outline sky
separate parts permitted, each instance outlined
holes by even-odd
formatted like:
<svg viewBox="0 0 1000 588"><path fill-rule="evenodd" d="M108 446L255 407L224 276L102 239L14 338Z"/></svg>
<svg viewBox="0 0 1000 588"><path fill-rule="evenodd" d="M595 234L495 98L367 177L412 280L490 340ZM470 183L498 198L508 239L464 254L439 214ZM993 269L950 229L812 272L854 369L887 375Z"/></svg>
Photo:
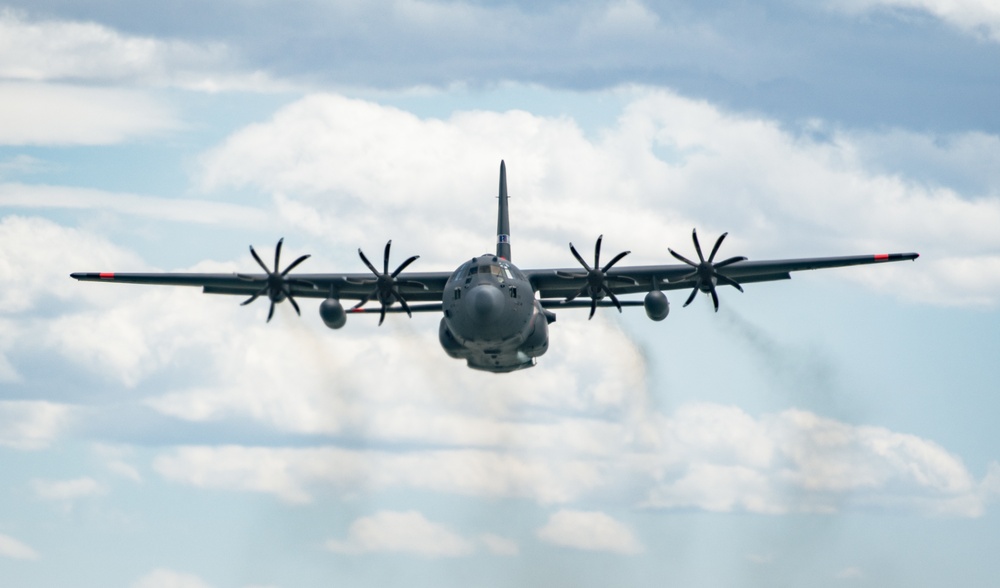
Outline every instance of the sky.
<svg viewBox="0 0 1000 588"><path fill-rule="evenodd" d="M0 3L0 577L4 586L165 588L623 586L989 586L1000 573L1000 431L1000 369L1000 8L986 0L558 1L542 2L397 0L122 3L99 0L32 0ZM531 370L503 375L474 372L439 348L434 314L353 317L337 332L323 327L316 301L303 301L301 318L285 303L267 324L267 304L179 288L81 283L68 278L75 271L256 271L248 245L267 257L282 237L286 261L310 252L301 272L364 272L357 249L376 255L390 238L397 258L420 254L413 271L448 271L494 247L497 174L502 159L509 175L512 259L520 268L571 267L570 242L585 251L602 234L606 253L631 250L624 264L674 263L667 248L693 256L692 228L707 242L728 231L721 255L766 259L914 251L917 262L799 273L787 281L722 289L718 314L704 295L684 309L685 292L672 293L670 317L654 323L639 309L558 312L548 351Z"/></svg>

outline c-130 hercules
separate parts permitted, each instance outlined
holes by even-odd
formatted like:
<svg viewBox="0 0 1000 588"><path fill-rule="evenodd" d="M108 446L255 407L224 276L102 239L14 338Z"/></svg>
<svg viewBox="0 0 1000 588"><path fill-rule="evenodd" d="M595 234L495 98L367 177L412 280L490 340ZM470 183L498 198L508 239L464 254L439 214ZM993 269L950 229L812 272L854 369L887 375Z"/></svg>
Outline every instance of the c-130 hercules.
<svg viewBox="0 0 1000 588"><path fill-rule="evenodd" d="M670 310L664 290L691 289L684 306L690 305L699 291L709 294L717 312L719 305L717 286L724 285L743 291L742 284L788 279L793 271L915 260L917 252L782 260L750 261L741 256L714 261L726 234L719 236L706 260L695 231L691 233L698 259L697 263L670 249L669 253L683 264L617 267L616 263L631 252L625 251L601 265L601 236L597 240L591 266L570 243L570 251L583 268L519 269L512 263L505 163L501 161L496 254L487 253L463 262L454 272L404 272L419 256L409 257L393 271L389 272L390 240L385 246L381 271L374 266L359 248L358 254L371 273L289 274L310 255L303 255L280 271L281 240L277 242L273 269L267 267L251 245L250 252L265 274L157 273L73 273L71 277L84 281L203 287L204 293L247 296L244 306L265 295L271 301L267 320L271 321L275 305L287 299L300 315L296 298L321 298L319 310L323 322L331 329L343 328L349 313L380 313L379 326L388 313L443 312L438 332L441 345L450 357L466 360L470 368L501 373L532 367L549 346L548 325L555 321L554 308L590 308L590 319L598 307L643 306L650 320L663 321ZM618 299L620 295L646 292L643 301ZM340 301L344 299L358 302L346 310ZM364 306L372 300L380 304L377 309Z"/></svg>

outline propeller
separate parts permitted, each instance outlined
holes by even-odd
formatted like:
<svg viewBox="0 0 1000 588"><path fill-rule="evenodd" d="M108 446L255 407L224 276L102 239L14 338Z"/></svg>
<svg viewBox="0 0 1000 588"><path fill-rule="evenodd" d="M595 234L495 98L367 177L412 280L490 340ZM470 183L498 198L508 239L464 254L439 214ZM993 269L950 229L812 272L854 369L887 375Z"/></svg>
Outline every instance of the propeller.
<svg viewBox="0 0 1000 588"><path fill-rule="evenodd" d="M567 279L575 279L586 278L587 283L572 295L566 298L567 303L577 297L586 294L590 296L592 300L590 313L588 320L592 319L595 313L598 301L608 296L620 312L622 312L622 306L610 287L610 281L616 281L634 284L639 284L635 279L624 276L607 276L607 271L623 258L631 252L625 251L618 254L608 263L601 267L600 262L601 247L603 235L600 235L596 241L593 268L588 264L578 252L571 242L569 246L571 252L587 273L571 273L557 272L558 276Z"/></svg>
<svg viewBox="0 0 1000 588"><path fill-rule="evenodd" d="M391 240L385 245L383 263L383 271L379 272L359 247L358 253L361 259L375 276L375 280L365 280L359 283L368 284L374 284L375 288L350 310L357 310L374 298L381 304L379 327L384 321L387 308L398 301L405 312L412 318L411 311L399 289L401 287L416 287L428 290L427 286L420 282L408 280L398 280L397 276L420 256L412 256L399 265L391 274L388 270L391 244Z"/></svg>
<svg viewBox="0 0 1000 588"><path fill-rule="evenodd" d="M715 286L719 282L732 286L743 292L741 285L733 279L721 274L717 270L730 265L748 259L743 256L737 256L715 263L714 259L723 241L728 233L723 233L717 240L707 260L704 258L695 229L692 230L692 238L700 263L695 263L672 250L668 249L671 254L679 260L694 268L693 272L684 276L679 280L695 279L695 285L689 297L683 306L688 306L694 299L699 290L710 293L716 312L719 308L719 301Z"/></svg>
<svg viewBox="0 0 1000 588"><path fill-rule="evenodd" d="M267 322L271 320L274 314L275 304L283 301L287 298L291 303L297 314L301 315L300 309L291 292L291 286L304 286L316 289L316 285L309 281L287 277L291 270L311 256L309 254L303 255L290 264L284 271L279 272L280 264L280 256L283 242L283 238L277 242L275 252L274 271L270 270L251 245L249 249L254 259L267 274L265 278L242 274L236 274L239 279L252 282L264 282L263 287L248 299L241 303L242 306L248 305L261 296L266 294L270 301L270 307Z"/></svg>

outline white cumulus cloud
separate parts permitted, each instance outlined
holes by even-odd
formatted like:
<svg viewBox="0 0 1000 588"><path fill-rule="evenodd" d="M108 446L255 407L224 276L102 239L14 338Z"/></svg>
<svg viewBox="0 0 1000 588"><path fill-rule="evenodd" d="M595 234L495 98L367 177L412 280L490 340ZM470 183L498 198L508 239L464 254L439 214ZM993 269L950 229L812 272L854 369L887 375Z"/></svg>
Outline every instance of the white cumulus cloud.
<svg viewBox="0 0 1000 588"><path fill-rule="evenodd" d="M399 512L389 511L381 511L376 514L358 519L351 524L346 540L332 539L326 542L326 548L336 553L347 554L379 553L384 552L413 554L425 557L456 557L468 555L475 551L474 544L446 526L429 521L421 513L414 511Z"/></svg>
<svg viewBox="0 0 1000 588"><path fill-rule="evenodd" d="M602 512L590 511L560 510L551 516L547 523L537 531L538 537L544 541L557 545L588 551L599 551L629 555L641 553L645 549L628 527Z"/></svg>

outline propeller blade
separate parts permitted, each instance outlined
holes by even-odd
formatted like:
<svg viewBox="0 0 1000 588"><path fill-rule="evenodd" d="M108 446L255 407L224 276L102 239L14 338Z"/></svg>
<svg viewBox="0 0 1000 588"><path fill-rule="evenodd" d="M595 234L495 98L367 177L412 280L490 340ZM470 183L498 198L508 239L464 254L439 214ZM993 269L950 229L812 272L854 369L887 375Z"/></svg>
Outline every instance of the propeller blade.
<svg viewBox="0 0 1000 588"><path fill-rule="evenodd" d="M280 275L285 276L293 269L312 255L307 254L302 256L297 259L284 270ZM277 266L275 267L276 271L277 271Z"/></svg>
<svg viewBox="0 0 1000 588"><path fill-rule="evenodd" d="M740 292L744 292L742 286L736 281L726 276L720 274L716 274L716 278L721 282L734 287L740 291Z"/></svg>
<svg viewBox="0 0 1000 588"><path fill-rule="evenodd" d="M384 250L384 267L383 274L388 274L389 272L388 268L390 252L391 244L391 240L388 240Z"/></svg>
<svg viewBox="0 0 1000 588"><path fill-rule="evenodd" d="M383 304L381 307L380 314L380 319L378 325L378 327L382 325L385 319L386 314L387 306Z"/></svg>
<svg viewBox="0 0 1000 588"><path fill-rule="evenodd" d="M699 265L680 254L669 248L668 247L668 251L677 259L693 267L697 267Z"/></svg>
<svg viewBox="0 0 1000 588"><path fill-rule="evenodd" d="M735 263L748 260L743 256L737 256L725 260L721 262L714 264L714 268L717 269L731 265Z"/></svg>
<svg viewBox="0 0 1000 588"><path fill-rule="evenodd" d="M708 261L710 263L712 263L716 254L720 248L721 244L727 235L729 233L723 233L717 240L710 254Z"/></svg>
<svg viewBox="0 0 1000 588"><path fill-rule="evenodd" d="M370 270L374 274L378 277L379 273L377 270L368 259L359 247L358 252L361 259Z"/></svg>
<svg viewBox="0 0 1000 588"><path fill-rule="evenodd" d="M589 272L591 269L587 263L580 255L575 248L571 242L570 247L571 252L581 265Z"/></svg>
<svg viewBox="0 0 1000 588"><path fill-rule="evenodd" d="M619 312L619 314L623 312L621 304L618 299L612 291L605 285L604 291L609 297L615 305Z"/></svg>
<svg viewBox="0 0 1000 588"><path fill-rule="evenodd" d="M694 228L692 232L692 237L695 247L696 251L701 262L704 263L705 261L696 231Z"/></svg>
<svg viewBox="0 0 1000 588"><path fill-rule="evenodd" d="M691 304L697 294L699 290L698 286L696 286L692 289L691 293L686 301L683 306L686 307Z"/></svg>
<svg viewBox="0 0 1000 588"><path fill-rule="evenodd" d="M251 253L253 257L260 266L266 273L271 274L270 269L264 263L254 249L252 245L249 248Z"/></svg>
<svg viewBox="0 0 1000 588"><path fill-rule="evenodd" d="M401 306L408 316L410 318L412 318L412 313L408 305L403 297L397 293L397 297Z"/></svg>
<svg viewBox="0 0 1000 588"><path fill-rule="evenodd" d="M266 286L254 294L248 299L242 302L241 306L247 305L253 302L263 294L267 292L269 286Z"/></svg>
<svg viewBox="0 0 1000 588"><path fill-rule="evenodd" d="M596 311L597 306L597 302L596 298L592 298L589 316L588 321L592 319Z"/></svg>
<svg viewBox="0 0 1000 588"><path fill-rule="evenodd" d="M600 265L600 258L601 244L603 239L603 235L599 235L595 245L595 256L594 267L599 269Z"/></svg>
<svg viewBox="0 0 1000 588"><path fill-rule="evenodd" d="M394 278L398 276L404 269L419 258L418 254L409 258L400 265L391 275Z"/></svg>
<svg viewBox="0 0 1000 588"><path fill-rule="evenodd" d="M620 253L616 256L607 264L602 268L602 272L606 272L618 262L623 258L629 254L630 254L630 251L625 251Z"/></svg>
<svg viewBox="0 0 1000 588"><path fill-rule="evenodd" d="M275 302L271 300L270 307L268 316L266 322L270 322L273 316L275 307Z"/></svg>
<svg viewBox="0 0 1000 588"><path fill-rule="evenodd" d="M713 301L715 312L718 312L719 306L719 299L715 288L713 286L709 291Z"/></svg>
<svg viewBox="0 0 1000 588"><path fill-rule="evenodd" d="M564 300L567 302L569 302L586 293L589 288L589 285L585 285L576 292L571 295Z"/></svg>
<svg viewBox="0 0 1000 588"><path fill-rule="evenodd" d="M276 246L275 253L274 271L277 272L280 266L280 255L283 243L283 238L280 238Z"/></svg>
<svg viewBox="0 0 1000 588"><path fill-rule="evenodd" d="M295 300L290 293L287 293L286 296L288 300L292 305L297 314L297 315L301 316L301 312L299 306L296 302Z"/></svg>

